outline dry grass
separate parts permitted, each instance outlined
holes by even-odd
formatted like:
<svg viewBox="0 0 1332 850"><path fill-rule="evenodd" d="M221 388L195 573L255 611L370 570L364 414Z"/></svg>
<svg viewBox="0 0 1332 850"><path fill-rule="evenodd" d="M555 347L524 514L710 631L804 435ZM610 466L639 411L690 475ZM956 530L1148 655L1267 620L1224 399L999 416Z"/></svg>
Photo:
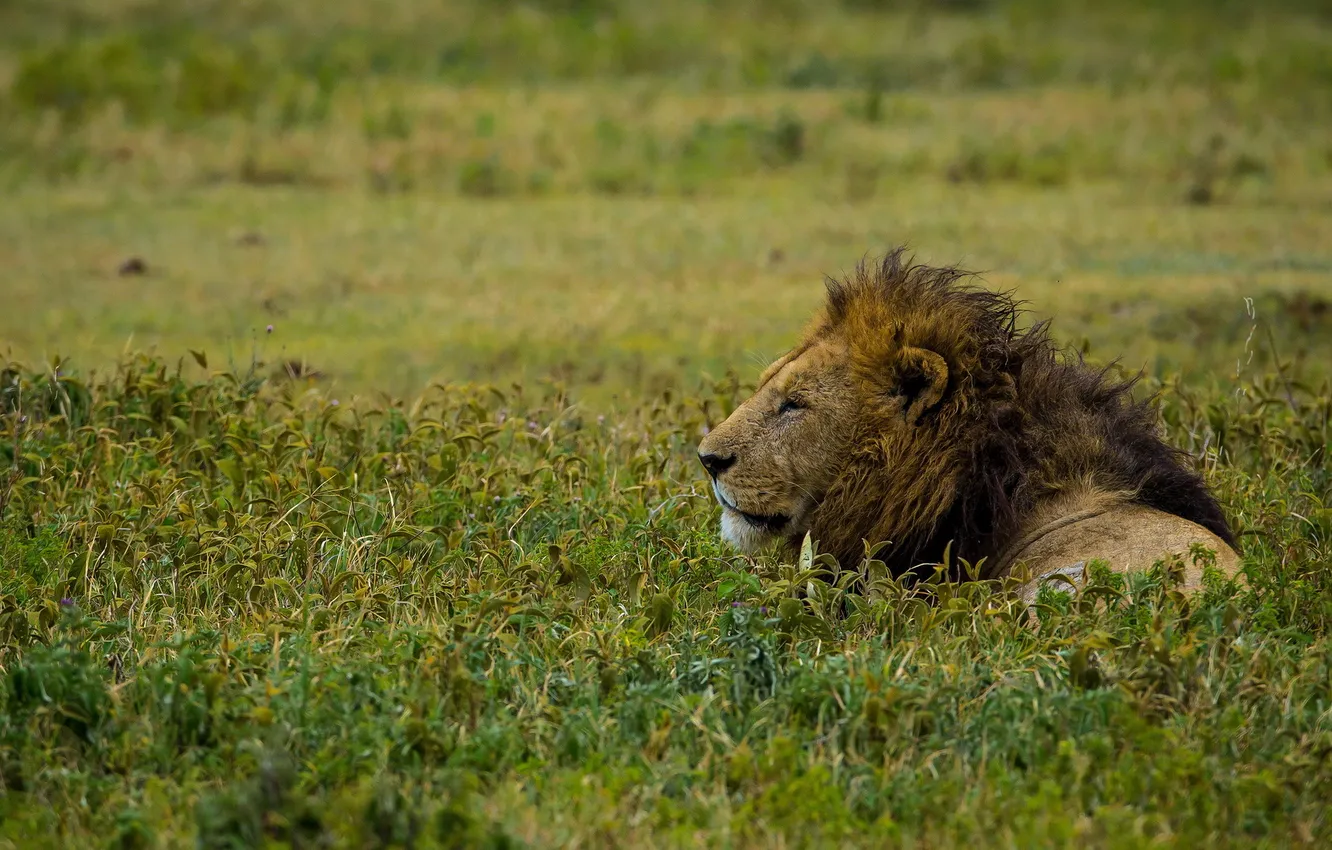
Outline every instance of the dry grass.
<svg viewBox="0 0 1332 850"><path fill-rule="evenodd" d="M562 375L584 393L602 388L639 390L733 367L747 375L786 345L821 298L821 276L841 273L865 254L907 242L933 262L958 262L984 272L990 285L1013 288L1067 340L1090 339L1095 357L1124 356L1129 367L1186 368L1194 378L1226 377L1247 336L1245 297L1260 299L1261 319L1290 324L1261 298L1270 293L1291 302L1301 291L1325 298L1327 219L1305 203L1233 203L1221 209L1188 207L1163 191L1154 199L1117 185L1074 185L1055 191L1009 186L956 186L926 177L887 187L880 198L854 204L794 194L710 199L569 197L487 200L231 187L151 194L94 187L25 191L0 212L0 262L9 270L1 332L22 359L64 355L85 366L106 362L127 348L153 347L171 357L194 348L247 361L256 343L265 358L306 358L351 391L374 386L409 393L433 379L496 380ZM1328 318L1312 315L1309 332L1290 344L1317 349ZM131 255L144 258L148 274L123 276L116 270Z"/></svg>

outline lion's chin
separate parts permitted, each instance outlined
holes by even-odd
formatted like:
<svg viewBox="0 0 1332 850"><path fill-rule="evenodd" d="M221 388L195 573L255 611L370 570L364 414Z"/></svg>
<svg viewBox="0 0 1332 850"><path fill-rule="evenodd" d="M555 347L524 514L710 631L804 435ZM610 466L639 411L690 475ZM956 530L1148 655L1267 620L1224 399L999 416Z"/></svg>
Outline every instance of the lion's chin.
<svg viewBox="0 0 1332 850"><path fill-rule="evenodd" d="M723 540L737 549L747 554L757 553L772 543L775 538L771 533L755 526L744 518L741 514L728 508L724 508L721 521L721 535Z"/></svg>
<svg viewBox="0 0 1332 850"><path fill-rule="evenodd" d="M721 536L725 542L746 554L755 554L796 534L798 522L794 520L787 521L781 528L774 528L769 524L757 525L740 512L724 506L721 523Z"/></svg>

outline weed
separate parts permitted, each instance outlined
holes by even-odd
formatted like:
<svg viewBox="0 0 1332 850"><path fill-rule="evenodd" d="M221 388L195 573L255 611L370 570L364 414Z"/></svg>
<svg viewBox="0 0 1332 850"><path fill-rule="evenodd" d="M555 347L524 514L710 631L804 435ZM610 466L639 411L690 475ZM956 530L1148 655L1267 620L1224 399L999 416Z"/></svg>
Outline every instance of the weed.
<svg viewBox="0 0 1332 850"><path fill-rule="evenodd" d="M505 191L504 181L505 177L503 169L496 156L492 155L487 157L462 163L458 177L458 189L463 195L475 197L489 197L498 195Z"/></svg>
<svg viewBox="0 0 1332 850"><path fill-rule="evenodd" d="M255 57L226 44L200 37L181 44L179 54L169 60L156 55L148 44L132 37L121 36L49 46L28 56L20 66L13 84L13 96L20 105L34 110L53 109L72 121L80 121L109 104L118 104L133 120L142 121L165 117L176 121L230 113L253 114L265 88Z"/></svg>
<svg viewBox="0 0 1332 850"><path fill-rule="evenodd" d="M770 122L748 119L733 119L720 124L709 121L699 121L680 147L678 168L686 178L695 180L789 166L799 161L806 154L806 134L804 122L790 112L784 112Z"/></svg>

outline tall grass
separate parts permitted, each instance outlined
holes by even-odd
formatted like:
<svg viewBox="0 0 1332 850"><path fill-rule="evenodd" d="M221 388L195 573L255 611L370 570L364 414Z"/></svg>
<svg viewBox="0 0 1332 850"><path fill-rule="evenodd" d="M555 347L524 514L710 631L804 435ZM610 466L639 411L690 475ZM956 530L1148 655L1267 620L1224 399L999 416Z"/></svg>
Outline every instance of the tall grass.
<svg viewBox="0 0 1332 850"><path fill-rule="evenodd" d="M880 573L864 593L845 594L853 564L747 562L720 549L692 457L698 432L736 400L739 383L645 407L621 420L583 418L562 395L522 388L436 387L414 401L338 405L314 388L228 372L197 383L154 361L136 360L96 379L10 369L5 378L1 633L3 836L22 845L83 843L95 834L134 846L191 841L214 847L269 841L407 846L593 843L723 844L928 842L1241 844L1259 838L1290 843L1327 837L1329 660L1329 391L1272 375L1222 399L1170 391L1163 409L1172 439L1209 458L1210 477L1242 535L1247 585L1216 583L1196 599L1173 590L1168 568L1133 581L1101 574L1079 603L1047 592L1035 631L1005 588L978 583L939 586L934 604ZM1109 613L1096 600L1128 591L1132 603Z"/></svg>

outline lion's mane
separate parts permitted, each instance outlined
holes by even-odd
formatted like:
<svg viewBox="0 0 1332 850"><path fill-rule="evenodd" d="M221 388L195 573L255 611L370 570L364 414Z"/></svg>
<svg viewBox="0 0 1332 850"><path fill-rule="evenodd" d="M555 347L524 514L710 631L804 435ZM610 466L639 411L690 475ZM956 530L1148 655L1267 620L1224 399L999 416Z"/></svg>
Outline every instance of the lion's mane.
<svg viewBox="0 0 1332 850"><path fill-rule="evenodd" d="M1132 397L1137 379L1115 380L1111 367L1092 369L1081 357L1063 354L1050 339L1046 321L1019 329L1019 306L1009 295L972 286L970 274L954 268L917 265L898 248L875 266L860 265L846 280L828 280L827 308L809 335L838 334L846 345L857 385L864 399L909 392L893 369L892 352L906 345L930 349L947 361L949 385L942 401L911 429L884 420L890 405L859 404L853 455L814 515L810 533L846 567L864 558L866 541L885 543L876 556L898 575L939 561L950 542L952 558L991 564L1022 531L1040 500L1077 488L1124 495L1128 500L1195 522L1234 547L1234 539L1221 509L1187 454L1166 444L1153 400Z"/></svg>

